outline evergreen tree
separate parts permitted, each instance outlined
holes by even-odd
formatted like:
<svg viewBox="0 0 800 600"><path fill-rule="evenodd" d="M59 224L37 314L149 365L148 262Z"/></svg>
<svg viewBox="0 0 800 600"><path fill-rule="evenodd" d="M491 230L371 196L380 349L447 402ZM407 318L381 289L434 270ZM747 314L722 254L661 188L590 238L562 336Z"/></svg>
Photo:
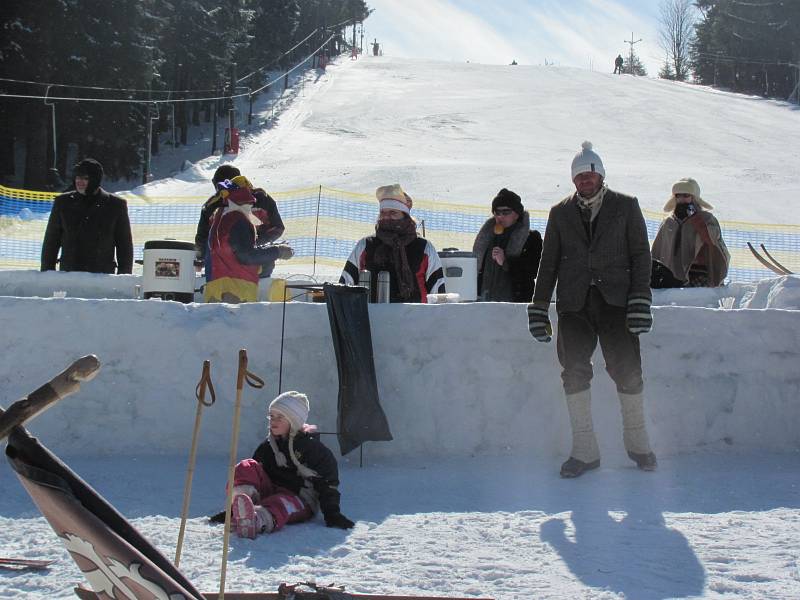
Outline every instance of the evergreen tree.
<svg viewBox="0 0 800 600"><path fill-rule="evenodd" d="M757 2L738 0L695 0L702 16L696 27L696 38L691 51L693 69L696 79L702 83L721 86L743 92L782 97L788 96L797 85L797 65L800 60L800 3L775 0Z"/></svg>

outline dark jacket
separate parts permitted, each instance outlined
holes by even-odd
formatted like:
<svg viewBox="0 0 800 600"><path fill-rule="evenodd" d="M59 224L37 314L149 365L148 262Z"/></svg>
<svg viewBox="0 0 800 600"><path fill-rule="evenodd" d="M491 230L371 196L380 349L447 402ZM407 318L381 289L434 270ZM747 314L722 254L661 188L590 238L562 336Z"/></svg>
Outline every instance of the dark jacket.
<svg viewBox="0 0 800 600"><path fill-rule="evenodd" d="M276 486L284 488L306 499L306 492L310 487L316 495L323 515L331 515L340 512L340 494L338 490L339 483L337 462L331 451L319 440L319 434L302 432L296 435L294 441L294 452L299 462L316 472L317 476L312 478L307 482L299 473L289 457L288 438L276 438L277 447L287 458L287 467L279 467L271 447L267 440L261 443L253 454L253 458L260 463L272 483Z"/></svg>
<svg viewBox="0 0 800 600"><path fill-rule="evenodd" d="M511 229L509 235L501 240L494 233L495 218L491 218L486 221L476 237L473 247L473 252L476 256L478 268L478 295L480 299L488 301L519 302L531 302L542 249L542 238L538 231L530 229L529 213L525 211L522 216ZM496 264L490 265L493 276L487 277L487 261L492 261L491 250L498 243L504 250L506 259L502 267Z"/></svg>
<svg viewBox="0 0 800 600"><path fill-rule="evenodd" d="M131 273L133 264L133 243L126 201L99 188L95 194L87 197L75 191L62 194L55 198L48 222L42 247L41 271L55 270L60 248L60 271L83 271L101 273Z"/></svg>
<svg viewBox="0 0 800 600"><path fill-rule="evenodd" d="M261 219L263 224L257 228L257 236L256 245L262 245L276 240L283 235L285 228L274 199L261 189L256 189L252 191L256 199L254 213ZM204 260L208 248L207 244L211 225L211 220L217 210L223 206L222 199L219 195L214 195L208 199L202 208L196 231L195 242L196 257L200 260Z"/></svg>
<svg viewBox="0 0 800 600"><path fill-rule="evenodd" d="M592 225L593 233L590 240L582 220L576 192L551 208L545 234L541 259L533 298L535 302L550 302L557 281L557 309L558 313L578 311L583 307L590 285L596 285L607 303L614 306L626 307L630 295L651 298L650 281L651 257L645 222L636 198L607 189L600 209Z"/></svg>
<svg viewBox="0 0 800 600"><path fill-rule="evenodd" d="M377 301L377 277L380 270L387 270L390 275L390 302L427 303L427 294L445 293L445 279L441 260L434 246L424 238L418 236L406 246L406 253L410 269L413 274L415 284L411 298L403 299L400 295L397 273L393 265L377 265L375 259L375 250L385 244L376 236L369 236L359 240L345 263L339 282L348 285L359 285L359 271L365 269L371 271L371 301Z"/></svg>

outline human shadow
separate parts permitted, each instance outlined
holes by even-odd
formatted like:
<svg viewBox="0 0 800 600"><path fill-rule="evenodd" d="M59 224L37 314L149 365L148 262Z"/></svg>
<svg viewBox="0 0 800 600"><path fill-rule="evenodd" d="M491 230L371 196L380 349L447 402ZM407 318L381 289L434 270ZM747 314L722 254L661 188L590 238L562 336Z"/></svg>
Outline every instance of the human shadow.
<svg viewBox="0 0 800 600"><path fill-rule="evenodd" d="M572 511L571 522L573 534L568 536L566 519L552 518L540 526L540 538L557 552L573 574L586 586L620 593L627 599L648 600L691 597L703 594L706 578L705 570L685 537L677 530L667 526L661 511L653 496L627 503L620 512L610 511L607 503L594 496L578 503Z"/></svg>

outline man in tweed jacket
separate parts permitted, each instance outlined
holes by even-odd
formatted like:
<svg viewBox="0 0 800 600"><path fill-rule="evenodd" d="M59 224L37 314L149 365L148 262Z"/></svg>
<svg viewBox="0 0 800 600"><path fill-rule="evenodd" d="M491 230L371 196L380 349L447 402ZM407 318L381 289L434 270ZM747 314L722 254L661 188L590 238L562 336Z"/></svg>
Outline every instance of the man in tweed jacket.
<svg viewBox="0 0 800 600"><path fill-rule="evenodd" d="M651 258L645 222L636 198L610 190L604 184L605 172L601 159L593 150L590 142L585 142L572 163L572 178L577 191L552 207L549 215L533 298L528 310L530 332L538 341L549 342L552 334L548 308L555 287L558 322L557 350L573 435L572 452L561 468L561 477L576 477L600 465L600 455L592 424L590 386L593 373L591 359L599 339L608 372L616 385L621 404L624 444L630 458L643 470L655 470L656 458L650 447L644 419L641 359L638 335L649 331L652 325L650 279Z"/></svg>

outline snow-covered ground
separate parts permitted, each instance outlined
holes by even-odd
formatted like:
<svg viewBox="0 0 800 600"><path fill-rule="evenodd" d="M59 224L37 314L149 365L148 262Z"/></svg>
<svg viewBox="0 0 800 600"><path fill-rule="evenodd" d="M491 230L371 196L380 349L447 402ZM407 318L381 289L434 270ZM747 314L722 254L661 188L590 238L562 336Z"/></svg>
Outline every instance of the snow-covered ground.
<svg viewBox="0 0 800 600"><path fill-rule="evenodd" d="M252 541L233 539L227 589L274 591L280 581L312 580L344 584L353 592L385 592L504 598L800 598L800 362L800 305L797 276L719 290L675 290L656 293L655 330L642 338L650 430L661 464L655 473L638 472L623 455L617 400L597 354L594 411L603 459L602 468L577 480L561 480L557 471L569 448L569 430L554 346L534 343L528 335L523 305L372 306L371 318L380 393L396 441L366 444L362 469L356 452L341 460L343 511L358 523L352 531L327 530L319 519ZM567 69L468 65L366 58L333 66L284 107L272 128L250 138L235 163L267 189L288 189L316 182L364 193L398 180L415 196L456 202L488 200L503 186L513 187L533 208L545 208L567 191L570 160L584 138L592 139L605 162L611 187L638 194L644 207L659 210L674 178L695 175L721 218L778 223L797 213L799 184L793 179L798 112L778 103L664 82ZM263 435L263 412L278 388L282 307L276 304L196 305L130 300L136 277L24 272L0 273L0 326L7 350L0 372L4 406L37 387L78 356L96 352L104 365L97 378L32 423L29 428L126 515L169 556L173 555L201 362L209 357L219 401L205 413L182 571L202 590L217 590L222 530L206 525L202 516L220 509L230 437L236 352L246 346L252 371L268 379L264 392L245 391L240 456L248 455ZM0 547L5 555L58 559L49 571L37 574L0 571L0 598L65 598L82 577L6 464L0 466ZM312 397L312 421L328 432L335 422L336 370L324 306L298 303L288 306L281 389L300 388ZM219 158L213 156L178 177L148 184L148 194L205 195ZM67 290L67 299L52 298L52 290Z"/></svg>

